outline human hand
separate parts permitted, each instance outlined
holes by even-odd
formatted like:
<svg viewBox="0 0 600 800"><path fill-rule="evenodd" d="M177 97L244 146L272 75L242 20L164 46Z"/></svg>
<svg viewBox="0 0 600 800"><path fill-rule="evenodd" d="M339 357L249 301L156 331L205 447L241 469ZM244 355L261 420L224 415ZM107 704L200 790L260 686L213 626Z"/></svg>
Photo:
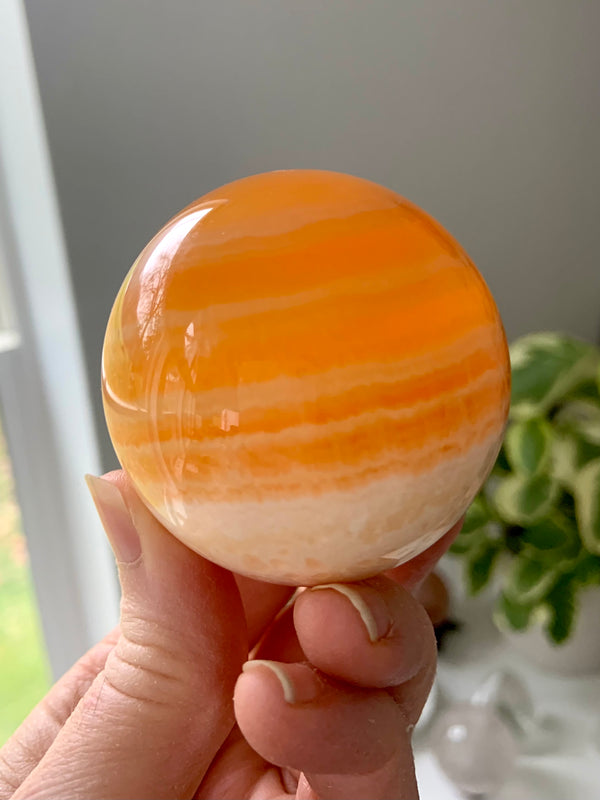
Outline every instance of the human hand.
<svg viewBox="0 0 600 800"><path fill-rule="evenodd" d="M417 798L410 734L429 692L435 669L435 642L427 614L400 583L412 588L426 575L457 533L458 525L423 555L384 576L358 583L303 591L286 609L294 588L262 583L236 576L193 553L164 530L141 503L122 471L92 481L92 490L117 559L122 590L120 626L91 650L55 685L0 752L0 800L24 798L258 798L262 800L332 798ZM251 650L254 662L244 665Z"/></svg>

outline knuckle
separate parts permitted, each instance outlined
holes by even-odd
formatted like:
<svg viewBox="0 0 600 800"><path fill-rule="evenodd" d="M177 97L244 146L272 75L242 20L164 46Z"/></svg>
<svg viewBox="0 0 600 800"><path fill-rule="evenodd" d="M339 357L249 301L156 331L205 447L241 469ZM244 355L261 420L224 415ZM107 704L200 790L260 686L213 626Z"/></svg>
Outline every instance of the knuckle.
<svg viewBox="0 0 600 800"><path fill-rule="evenodd" d="M178 698L189 697L189 686L193 679L188 662L177 653L157 641L136 642L123 634L107 660L104 671L104 684L131 700L161 705L177 703Z"/></svg>

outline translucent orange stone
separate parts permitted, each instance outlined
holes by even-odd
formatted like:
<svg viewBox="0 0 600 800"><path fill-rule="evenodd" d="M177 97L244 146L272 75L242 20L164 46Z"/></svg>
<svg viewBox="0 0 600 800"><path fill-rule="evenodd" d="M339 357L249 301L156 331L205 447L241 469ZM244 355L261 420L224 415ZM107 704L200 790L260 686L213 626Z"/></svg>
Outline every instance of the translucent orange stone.
<svg viewBox="0 0 600 800"><path fill-rule="evenodd" d="M367 577L404 561L428 547L461 516L486 477L499 449L509 405L509 359L500 317L485 282L458 243L428 215L388 189L348 175L300 170L268 173L239 180L206 195L174 217L143 250L121 288L108 322L103 357L103 393L107 423L118 457L150 510L175 536L206 557L237 572L271 581L305 585Z"/></svg>

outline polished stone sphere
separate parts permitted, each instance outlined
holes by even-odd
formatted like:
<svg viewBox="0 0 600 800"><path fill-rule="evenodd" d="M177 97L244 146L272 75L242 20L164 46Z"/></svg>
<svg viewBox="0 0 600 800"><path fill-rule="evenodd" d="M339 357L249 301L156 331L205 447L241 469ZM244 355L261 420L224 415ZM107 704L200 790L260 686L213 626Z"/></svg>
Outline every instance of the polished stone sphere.
<svg viewBox="0 0 600 800"><path fill-rule="evenodd" d="M427 214L389 189L355 177L323 171L291 170L250 176L209 193L176 215L146 246L124 281L108 322L103 355L103 397L108 428L118 457L150 511L181 541L206 557L237 572L270 581L304 585L368 577L411 558L437 540L463 514L492 467L501 442L509 404L509 358L499 313L481 276L457 242Z"/></svg>

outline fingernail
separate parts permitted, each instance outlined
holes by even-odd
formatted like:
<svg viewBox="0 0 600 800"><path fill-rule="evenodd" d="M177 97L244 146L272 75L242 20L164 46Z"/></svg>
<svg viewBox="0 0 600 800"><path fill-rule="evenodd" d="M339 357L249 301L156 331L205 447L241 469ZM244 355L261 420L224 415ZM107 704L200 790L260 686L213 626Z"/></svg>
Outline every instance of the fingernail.
<svg viewBox="0 0 600 800"><path fill-rule="evenodd" d="M283 664L268 660L256 659L245 662L242 669L245 674L256 669L266 668L275 676L280 683L285 701L290 704L296 704L308 702L314 699L322 692L317 677L309 666L296 664Z"/></svg>
<svg viewBox="0 0 600 800"><path fill-rule="evenodd" d="M141 544L140 539L122 495L119 489L115 484L97 476L86 475L85 479L93 500L117 561L123 563L131 563L137 560L141 554Z"/></svg>
<svg viewBox="0 0 600 800"><path fill-rule="evenodd" d="M346 597L357 611L363 622L370 640L373 643L384 637L389 631L392 624L392 619L386 603L380 593L371 587L365 586L359 590L352 585L332 583L311 587L308 591L315 591L328 589L336 591Z"/></svg>

